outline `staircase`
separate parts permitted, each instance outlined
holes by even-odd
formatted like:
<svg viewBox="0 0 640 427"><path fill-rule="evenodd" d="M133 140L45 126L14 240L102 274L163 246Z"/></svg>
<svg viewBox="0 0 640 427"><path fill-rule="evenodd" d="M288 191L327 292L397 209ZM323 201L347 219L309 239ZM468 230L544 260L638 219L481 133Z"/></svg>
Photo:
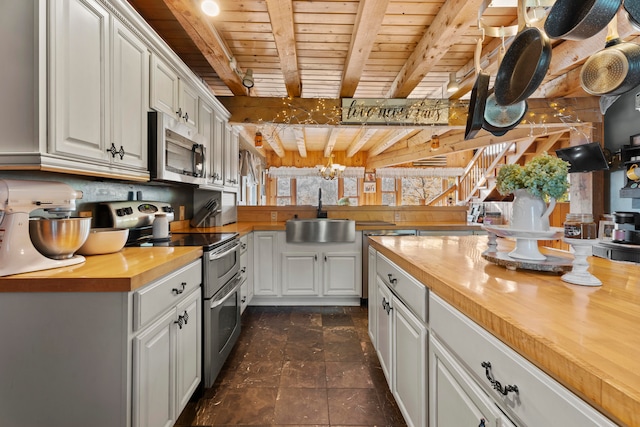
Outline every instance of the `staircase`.
<svg viewBox="0 0 640 427"><path fill-rule="evenodd" d="M477 203L492 201L512 201L512 195L501 195L496 188L496 179L499 169L504 165L517 163L523 165L532 158L545 152L552 153L554 149L558 148L562 137L568 135L569 130L559 130L558 132L542 137L531 137L516 141L489 145L478 149L457 183L430 201L428 206L442 206L451 205L453 200L458 205L466 205L472 202Z"/></svg>

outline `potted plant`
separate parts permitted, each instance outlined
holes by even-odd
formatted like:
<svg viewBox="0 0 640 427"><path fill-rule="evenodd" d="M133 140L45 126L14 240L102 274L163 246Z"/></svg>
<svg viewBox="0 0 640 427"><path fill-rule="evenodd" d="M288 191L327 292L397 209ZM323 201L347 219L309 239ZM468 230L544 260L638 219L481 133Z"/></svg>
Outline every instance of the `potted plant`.
<svg viewBox="0 0 640 427"><path fill-rule="evenodd" d="M555 206L556 199L560 198L567 192L569 184L567 179L569 164L563 160L545 153L534 158L523 166L512 164L503 166L498 173L496 187L501 194L514 194L514 202L511 226L516 229L545 231L549 229L549 215ZM549 200L549 205L545 204L545 200Z"/></svg>

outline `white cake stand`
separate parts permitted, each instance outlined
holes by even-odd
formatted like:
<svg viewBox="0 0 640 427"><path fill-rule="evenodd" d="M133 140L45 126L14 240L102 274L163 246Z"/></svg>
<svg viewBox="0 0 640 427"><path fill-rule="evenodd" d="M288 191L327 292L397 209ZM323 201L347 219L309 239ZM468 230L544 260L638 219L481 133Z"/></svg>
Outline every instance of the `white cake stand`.
<svg viewBox="0 0 640 427"><path fill-rule="evenodd" d="M571 245L574 250L574 260L572 264L572 271L564 274L561 278L564 282L586 286L601 286L602 282L595 276L588 272L589 265L586 258L592 254L592 246L600 241L597 239L579 239L563 238L563 241Z"/></svg>
<svg viewBox="0 0 640 427"><path fill-rule="evenodd" d="M515 248L507 254L510 257L516 259L538 261L543 261L548 258L540 252L538 246L538 241L543 240L556 240L560 238L564 235L564 228L552 227L548 230L543 231L514 229L506 226L493 225L483 224L482 228L500 237L510 238L514 238L516 242Z"/></svg>

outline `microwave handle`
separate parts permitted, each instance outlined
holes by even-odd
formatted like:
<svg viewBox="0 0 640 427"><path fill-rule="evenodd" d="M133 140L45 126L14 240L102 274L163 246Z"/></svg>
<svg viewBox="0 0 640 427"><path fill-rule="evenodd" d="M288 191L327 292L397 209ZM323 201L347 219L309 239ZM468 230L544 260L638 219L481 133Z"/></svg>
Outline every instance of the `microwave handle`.
<svg viewBox="0 0 640 427"><path fill-rule="evenodd" d="M203 144L193 144L192 149L192 169L194 172L194 176L206 176L206 163L205 148ZM200 174L197 174L197 163L198 153L200 158L202 166L202 170Z"/></svg>

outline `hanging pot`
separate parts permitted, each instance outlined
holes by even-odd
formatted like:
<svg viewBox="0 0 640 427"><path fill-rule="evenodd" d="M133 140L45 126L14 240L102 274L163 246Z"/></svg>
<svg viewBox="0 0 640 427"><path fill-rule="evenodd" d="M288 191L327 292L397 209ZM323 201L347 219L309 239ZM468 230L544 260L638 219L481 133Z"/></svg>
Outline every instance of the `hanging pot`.
<svg viewBox="0 0 640 427"><path fill-rule="evenodd" d="M640 31L640 0L626 0L624 3L624 9L627 14L628 20L632 27L639 31Z"/></svg>
<svg viewBox="0 0 640 427"><path fill-rule="evenodd" d="M526 12L526 5L524 0L518 0L518 19L521 30L510 45L498 70L494 86L497 103L504 106L511 105L524 100L532 94L542 82L551 62L552 50L551 44L547 35L539 29L530 25Z"/></svg>
<svg viewBox="0 0 640 427"><path fill-rule="evenodd" d="M471 94L464 138L466 140L474 138L475 136L482 127L484 119L484 112L486 104L486 100L488 95L488 89L490 78L489 74L483 72L480 67L480 58L482 47L482 39L478 39L474 59L477 77L473 88Z"/></svg>
<svg viewBox="0 0 640 427"><path fill-rule="evenodd" d="M507 106L502 106L497 103L494 92L492 90L487 98L482 128L496 136L502 136L520 124L528 109L528 105L526 100Z"/></svg>
<svg viewBox="0 0 640 427"><path fill-rule="evenodd" d="M553 39L583 40L595 35L605 28L609 22L616 14L622 3L622 0L556 0L549 12L544 25L544 29L547 35Z"/></svg>
<svg viewBox="0 0 640 427"><path fill-rule="evenodd" d="M582 67L580 75L580 83L584 90L591 95L620 95L631 90L640 84L640 45L621 41L618 36L616 19L614 18L609 24L606 44L604 49L591 56Z"/></svg>
<svg viewBox="0 0 640 427"><path fill-rule="evenodd" d="M528 108L528 105L526 100L507 106L502 106L497 103L493 88L489 93L484 112L483 128L495 136L502 136L517 126L522 120ZM505 53L504 44L504 37L503 44L499 51L499 61L501 63Z"/></svg>

